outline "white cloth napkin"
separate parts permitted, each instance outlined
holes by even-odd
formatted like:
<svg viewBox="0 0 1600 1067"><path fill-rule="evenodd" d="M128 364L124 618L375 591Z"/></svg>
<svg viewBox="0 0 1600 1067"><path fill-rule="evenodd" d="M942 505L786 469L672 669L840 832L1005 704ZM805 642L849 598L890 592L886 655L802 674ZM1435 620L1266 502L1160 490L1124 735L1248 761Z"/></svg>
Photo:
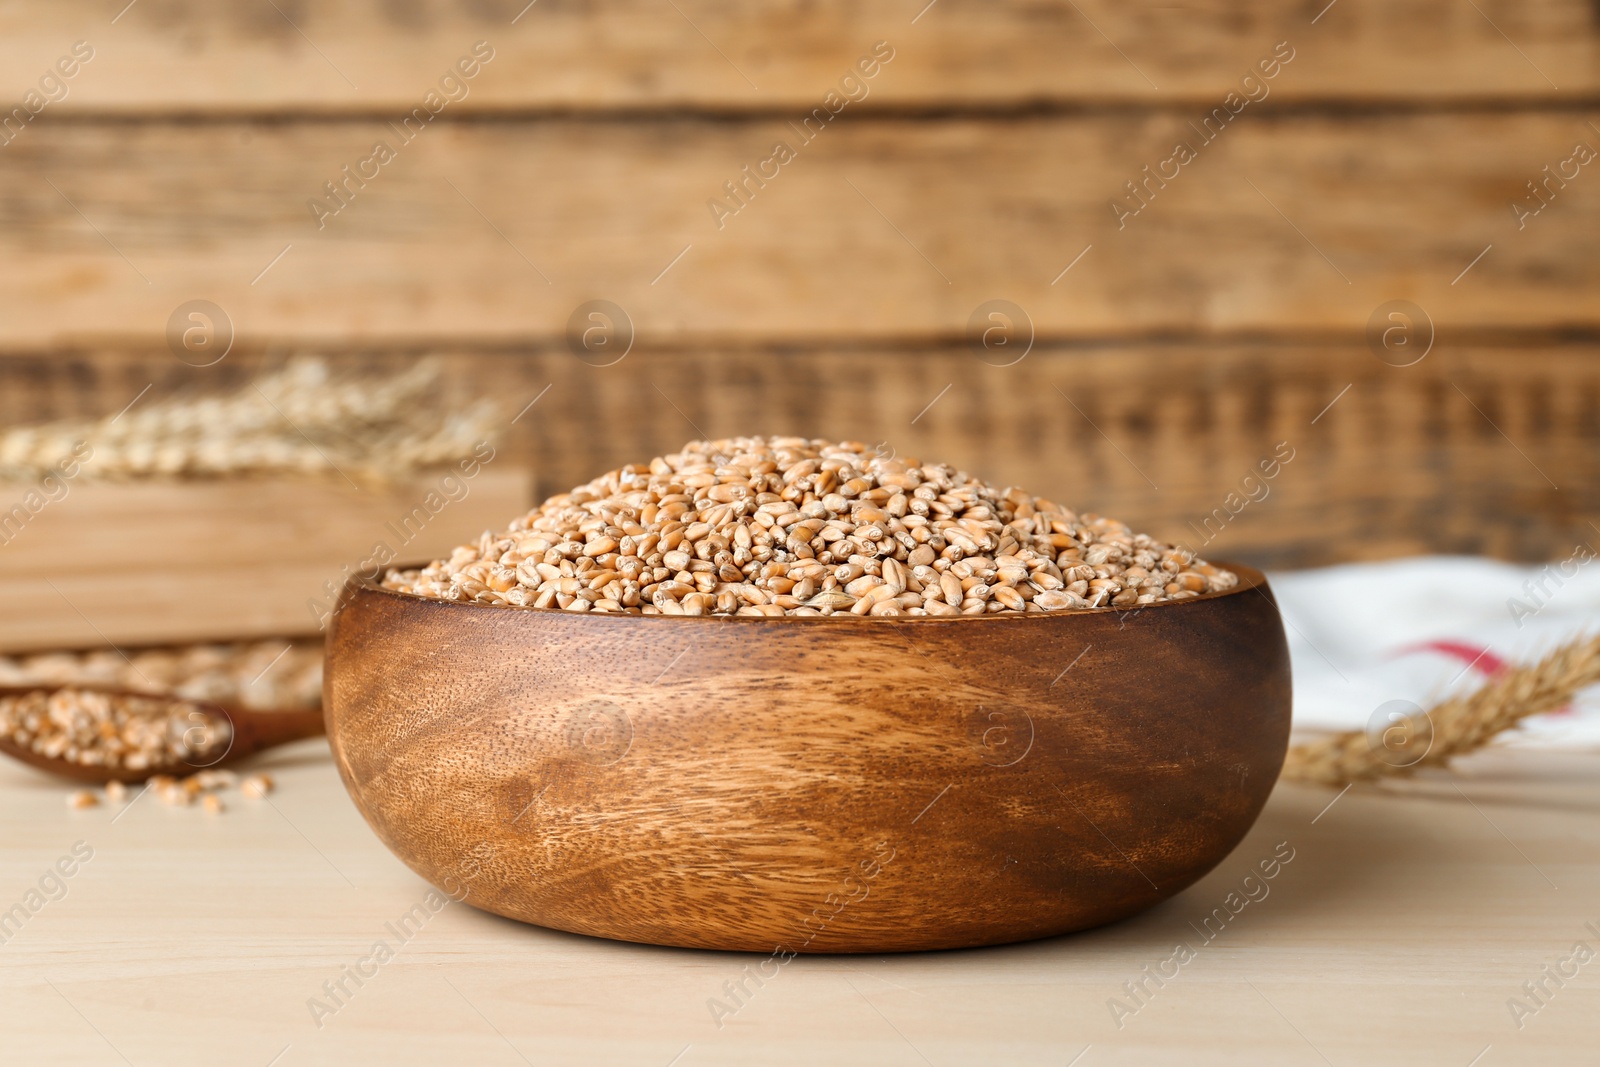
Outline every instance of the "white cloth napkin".
<svg viewBox="0 0 1600 1067"><path fill-rule="evenodd" d="M1561 643L1600 631L1600 565L1584 547L1566 560L1546 566L1517 566L1474 557L1423 557L1267 575L1283 612L1292 659L1295 727L1313 729L1361 729L1385 703L1402 699L1426 708L1446 694L1474 689L1503 664L1531 662ZM1504 744L1589 745L1600 743L1600 685L1583 691L1568 709L1527 719L1522 727L1503 736Z"/></svg>

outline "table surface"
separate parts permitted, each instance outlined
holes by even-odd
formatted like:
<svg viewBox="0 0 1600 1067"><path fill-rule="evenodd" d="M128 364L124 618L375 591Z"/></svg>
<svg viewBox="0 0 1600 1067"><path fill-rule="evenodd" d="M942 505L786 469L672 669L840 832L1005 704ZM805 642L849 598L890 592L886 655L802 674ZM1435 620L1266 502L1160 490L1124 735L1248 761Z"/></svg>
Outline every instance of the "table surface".
<svg viewBox="0 0 1600 1067"><path fill-rule="evenodd" d="M1573 944L1600 945L1600 753L1501 748L1411 782L1335 791L1281 784L1248 838L1208 878L1149 913L1097 931L1001 948L887 957L797 957L718 1026L707 1004L759 957L630 945L541 930L451 903L436 912L337 1006L322 990L365 955L430 889L382 848L348 800L320 740L264 757L280 787L266 802L229 793L223 814L165 806L146 795L125 808L67 809L66 787L19 766L0 767L0 910L23 904L23 921L0 937L0 1009L8 1063L67 1065L562 1064L697 1067L702 1064L1049 1065L1262 1063L1465 1067L1593 1062L1600 1021L1600 962L1578 963ZM1293 857L1269 883L1243 882L1261 860L1292 849ZM58 882L46 874L76 847L93 855ZM1202 921L1220 907L1230 920L1205 938ZM335 1010L313 1016L315 996ZM1136 1000L1123 985L1142 980Z"/></svg>

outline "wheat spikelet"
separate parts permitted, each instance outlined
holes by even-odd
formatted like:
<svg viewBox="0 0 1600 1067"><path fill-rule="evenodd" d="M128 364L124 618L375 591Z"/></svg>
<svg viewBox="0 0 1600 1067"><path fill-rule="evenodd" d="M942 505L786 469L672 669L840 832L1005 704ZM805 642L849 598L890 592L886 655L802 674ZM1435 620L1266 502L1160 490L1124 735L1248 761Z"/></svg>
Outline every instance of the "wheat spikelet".
<svg viewBox="0 0 1600 1067"><path fill-rule="evenodd" d="M443 367L435 360L420 361L398 376L333 379L322 359L302 357L228 395L182 398L136 406L120 416L98 420L70 420L0 431L0 479L39 479L71 455L77 442L88 442L94 451L82 474L83 478L208 477L262 474L336 474L377 483L472 454L475 445L491 437L496 422L491 404L480 404L459 412L442 411L430 400Z"/></svg>
<svg viewBox="0 0 1600 1067"><path fill-rule="evenodd" d="M1471 693L1445 699L1427 712L1428 722L1412 722L1412 731L1432 729L1432 743L1426 755L1411 766L1395 766L1386 761L1364 731L1351 731L1297 745L1289 750L1282 775L1287 780L1335 785L1409 773L1417 766L1446 765L1453 757L1476 750L1526 717L1556 710L1568 703L1579 690L1600 682L1600 636L1579 639L1560 647L1537 662L1508 669Z"/></svg>

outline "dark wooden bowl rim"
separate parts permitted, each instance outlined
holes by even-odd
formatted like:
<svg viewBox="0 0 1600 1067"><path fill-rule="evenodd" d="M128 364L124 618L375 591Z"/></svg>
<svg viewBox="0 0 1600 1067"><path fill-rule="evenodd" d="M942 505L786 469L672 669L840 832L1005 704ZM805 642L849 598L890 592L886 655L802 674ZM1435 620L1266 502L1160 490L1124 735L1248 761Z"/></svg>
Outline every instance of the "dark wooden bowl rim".
<svg viewBox="0 0 1600 1067"><path fill-rule="evenodd" d="M358 577L350 579L350 587L383 594L402 600L458 608L524 612L573 618L694 620L699 624L737 622L743 624L770 625L826 623L837 625L846 619L856 624L880 625L886 622L916 625L970 625L978 622L997 623L1090 615L1127 614L1154 609L1169 610L1254 590L1264 595L1265 577L1259 570L1241 564L1212 560L1211 564L1234 573L1240 581L1234 588L1180 599L1134 606L1067 609L1034 613L1010 611L980 615L872 617L846 613L829 616L766 616L716 615L686 616L646 615L612 612L576 612L558 609L511 605L492 605L423 596L387 588L377 579ZM408 564L390 568L396 570L419 570L427 564Z"/></svg>

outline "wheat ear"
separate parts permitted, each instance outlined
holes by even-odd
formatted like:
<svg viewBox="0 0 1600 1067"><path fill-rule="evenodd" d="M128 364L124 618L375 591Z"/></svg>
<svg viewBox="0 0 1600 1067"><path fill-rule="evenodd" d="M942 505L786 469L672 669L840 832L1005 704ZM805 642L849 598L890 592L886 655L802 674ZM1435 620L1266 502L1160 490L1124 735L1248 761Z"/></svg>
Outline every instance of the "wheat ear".
<svg viewBox="0 0 1600 1067"><path fill-rule="evenodd" d="M1427 722L1412 718L1409 736L1424 736L1431 727L1432 742L1425 755L1408 766L1396 766L1384 759L1385 753L1362 731L1351 731L1302 743L1289 749L1282 775L1287 780L1335 785L1409 773L1418 766L1445 765L1452 758L1481 748L1497 735L1530 716L1557 710L1567 704L1579 690L1600 682L1600 635L1577 640L1558 648L1535 663L1509 668L1469 694L1447 698L1426 712Z"/></svg>

